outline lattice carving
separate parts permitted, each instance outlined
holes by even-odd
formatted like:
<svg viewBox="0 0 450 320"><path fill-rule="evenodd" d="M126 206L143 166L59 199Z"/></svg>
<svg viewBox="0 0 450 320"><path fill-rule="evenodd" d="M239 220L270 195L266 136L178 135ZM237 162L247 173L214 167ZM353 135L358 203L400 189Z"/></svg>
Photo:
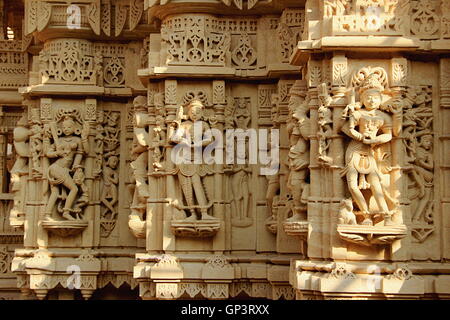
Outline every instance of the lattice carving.
<svg viewBox="0 0 450 320"><path fill-rule="evenodd" d="M45 45L39 56L40 72L42 79L42 83L62 83L85 84L96 84L96 66L95 66L93 45L88 41L84 40L66 39L49 41Z"/></svg>
<svg viewBox="0 0 450 320"><path fill-rule="evenodd" d="M174 18L173 23L173 28L171 27L172 23L163 23L161 32L162 38L167 44L167 65L210 65L225 66L225 56L230 47L230 35L227 33L221 33L215 32L206 27L206 18L197 16L183 17Z"/></svg>

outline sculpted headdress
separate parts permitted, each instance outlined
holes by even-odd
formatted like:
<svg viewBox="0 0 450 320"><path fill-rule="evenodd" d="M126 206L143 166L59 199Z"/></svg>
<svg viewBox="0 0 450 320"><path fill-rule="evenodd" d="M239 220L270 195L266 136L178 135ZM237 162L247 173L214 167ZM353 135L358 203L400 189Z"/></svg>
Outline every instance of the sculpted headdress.
<svg viewBox="0 0 450 320"><path fill-rule="evenodd" d="M147 110L147 98L144 96L138 96L134 98L133 103L135 111L136 112L146 112Z"/></svg>
<svg viewBox="0 0 450 320"><path fill-rule="evenodd" d="M375 89L381 92L383 92L385 88L384 87L380 81L378 75L374 73L369 74L366 78L361 84L359 91L360 95L361 95L368 90Z"/></svg>
<svg viewBox="0 0 450 320"><path fill-rule="evenodd" d="M187 106L188 110L192 108L193 107L199 107L203 109L204 107L203 103L199 100L197 99L193 99Z"/></svg>

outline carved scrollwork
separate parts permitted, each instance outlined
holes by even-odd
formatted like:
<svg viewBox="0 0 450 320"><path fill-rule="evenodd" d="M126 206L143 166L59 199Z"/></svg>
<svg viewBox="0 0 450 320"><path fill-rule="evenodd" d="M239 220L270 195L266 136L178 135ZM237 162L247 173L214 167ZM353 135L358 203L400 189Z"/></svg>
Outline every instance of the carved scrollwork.
<svg viewBox="0 0 450 320"><path fill-rule="evenodd" d="M250 69L255 68L256 61L257 57L256 50L252 47L251 40L250 36L245 32L240 35L238 46L232 51L232 61L236 64L237 68L242 69Z"/></svg>
<svg viewBox="0 0 450 320"><path fill-rule="evenodd" d="M205 17L197 16L195 17L183 17L177 18L177 21L164 21L161 29L162 38L168 44L167 53L167 65L212 65L225 66L225 54L229 51L230 43L230 35L227 33L222 33L209 30L205 27Z"/></svg>
<svg viewBox="0 0 450 320"><path fill-rule="evenodd" d="M59 39L46 43L39 56L40 67L40 71L42 78L42 83L62 83L85 84L96 84L96 67L94 61L94 56L93 47L90 42L85 40L65 39L59 40Z"/></svg>
<svg viewBox="0 0 450 320"><path fill-rule="evenodd" d="M436 12L437 6L436 7L437 2L429 0L422 0L418 1L412 2L411 11L411 32L415 35L426 39L439 37L438 33L440 26L440 20Z"/></svg>
<svg viewBox="0 0 450 320"><path fill-rule="evenodd" d="M10 267L11 259L12 257L10 252L8 252L8 248L6 246L2 246L1 248L0 246L0 274L4 273L8 273L10 271Z"/></svg>
<svg viewBox="0 0 450 320"><path fill-rule="evenodd" d="M104 73L104 78L105 84L110 86L117 87L118 87L123 85L125 81L125 69L124 65L123 60L116 56L114 56L108 59L110 60L105 62Z"/></svg>

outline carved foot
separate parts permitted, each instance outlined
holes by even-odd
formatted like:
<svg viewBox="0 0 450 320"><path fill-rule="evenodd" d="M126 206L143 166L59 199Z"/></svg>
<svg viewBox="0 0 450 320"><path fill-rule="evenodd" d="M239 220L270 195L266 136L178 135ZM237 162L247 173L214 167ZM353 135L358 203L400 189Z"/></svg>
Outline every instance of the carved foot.
<svg viewBox="0 0 450 320"><path fill-rule="evenodd" d="M67 220L77 220L67 211L63 213L62 217L66 219Z"/></svg>
<svg viewBox="0 0 450 320"><path fill-rule="evenodd" d="M373 225L373 223L371 219L370 218L366 218L362 223L362 225L371 226Z"/></svg>
<svg viewBox="0 0 450 320"><path fill-rule="evenodd" d="M293 216L287 219L286 218L286 222L293 222L302 221L302 217L301 214L297 213L296 212Z"/></svg>
<svg viewBox="0 0 450 320"><path fill-rule="evenodd" d="M202 220L219 220L215 217L211 216L206 213L202 213Z"/></svg>
<svg viewBox="0 0 450 320"><path fill-rule="evenodd" d="M192 213L190 216L183 220L188 221L197 221L197 218L195 213Z"/></svg>
<svg viewBox="0 0 450 320"><path fill-rule="evenodd" d="M384 218L384 225L386 226L390 226L395 225L395 224L392 219L392 216L390 215L385 215Z"/></svg>

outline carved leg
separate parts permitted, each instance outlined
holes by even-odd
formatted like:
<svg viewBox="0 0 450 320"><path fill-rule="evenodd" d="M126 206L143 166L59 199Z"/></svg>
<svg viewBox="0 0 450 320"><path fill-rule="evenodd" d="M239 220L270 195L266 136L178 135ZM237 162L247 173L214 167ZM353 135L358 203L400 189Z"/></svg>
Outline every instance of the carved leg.
<svg viewBox="0 0 450 320"><path fill-rule="evenodd" d="M194 174L192 177L192 184L194 189L198 204L201 206L206 206L208 203L204 189L202 183L201 178L198 174ZM202 207L201 212L202 220L213 219L217 219L207 214L207 209Z"/></svg>
<svg viewBox="0 0 450 320"><path fill-rule="evenodd" d="M140 196L145 198L149 197L147 180L147 176L146 163L148 159L147 158L147 154L148 153L144 152L137 157L135 161L131 162L131 166L134 170L136 183L136 187Z"/></svg>
<svg viewBox="0 0 450 320"><path fill-rule="evenodd" d="M69 190L69 193L66 199L64 209L63 217L69 220L74 220L70 213L72 208L73 203L77 195L78 191L78 187L70 177L67 177L63 183Z"/></svg>
<svg viewBox="0 0 450 320"><path fill-rule="evenodd" d="M387 214L389 213L389 209L387 205L387 203L384 197L383 191L378 176L374 173L370 173L368 176L369 183L370 183L372 187L371 190L374 197L379 207L382 211L382 212Z"/></svg>
<svg viewBox="0 0 450 320"><path fill-rule="evenodd" d="M365 217L363 224L371 225L373 223L372 222L369 217L369 212L367 204L365 199L363 195L358 187L358 173L355 169L351 168L349 168L349 170L346 176L347 181L350 193L351 193L353 200L354 200Z"/></svg>
<svg viewBox="0 0 450 320"><path fill-rule="evenodd" d="M54 185L52 185L51 188L51 193L47 203L45 215L47 216L45 217L49 217L51 216L55 205L58 198L59 192L58 186Z"/></svg>
<svg viewBox="0 0 450 320"><path fill-rule="evenodd" d="M269 183L268 188L266 194L266 199L267 205L269 209L270 216L273 216L272 208L273 206L273 200L274 198L277 194L280 189L280 185L278 181L277 183Z"/></svg>
<svg viewBox="0 0 450 320"><path fill-rule="evenodd" d="M192 185L192 179L191 177L187 177L180 173L178 173L178 179L180 183L184 197L185 197L187 205L191 207L194 206L193 194ZM196 220L197 218L196 214L195 209L190 209L191 214L192 215L186 219L192 220Z"/></svg>
<svg viewBox="0 0 450 320"><path fill-rule="evenodd" d="M417 222L420 220L424 213L426 207L429 202L429 201L431 194L431 188L425 188L425 194L420 200L416 210L415 211L412 218L413 222Z"/></svg>
<svg viewBox="0 0 450 320"><path fill-rule="evenodd" d="M237 174L232 175L231 180L232 178L232 189L231 187L233 197L232 200L232 214L233 218L237 218L240 219L241 217L241 208L240 203L239 190L241 187L240 182L239 173L235 173Z"/></svg>
<svg viewBox="0 0 450 320"><path fill-rule="evenodd" d="M301 197L303 189L303 185L302 184L303 180L301 178L303 177L299 176L299 173L297 172L296 173L290 180L289 188L292 194L293 199L295 208L296 207L300 207L301 205Z"/></svg>
<svg viewBox="0 0 450 320"><path fill-rule="evenodd" d="M386 225L390 225L392 224L391 217L387 203L383 193L382 187L379 179L376 173L371 173L368 175L368 179L371 186L371 190L374 197L376 201L384 216L385 224Z"/></svg>

